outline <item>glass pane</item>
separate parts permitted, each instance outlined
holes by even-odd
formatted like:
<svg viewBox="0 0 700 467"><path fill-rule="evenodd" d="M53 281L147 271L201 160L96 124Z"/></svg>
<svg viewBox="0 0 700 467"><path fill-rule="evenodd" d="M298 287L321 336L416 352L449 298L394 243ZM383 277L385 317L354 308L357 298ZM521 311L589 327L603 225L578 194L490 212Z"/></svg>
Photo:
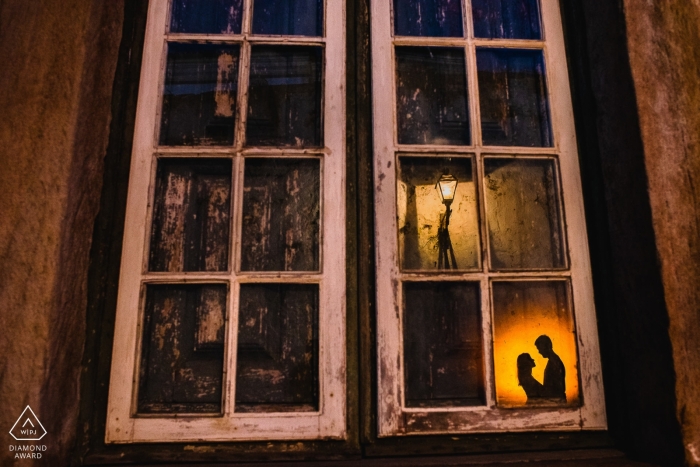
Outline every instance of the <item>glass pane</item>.
<svg viewBox="0 0 700 467"><path fill-rule="evenodd" d="M463 36L462 9L461 0L394 0L394 27L395 35L402 36L459 37Z"/></svg>
<svg viewBox="0 0 700 467"><path fill-rule="evenodd" d="M319 36L323 35L323 0L254 0L253 21L252 28L253 34Z"/></svg>
<svg viewBox="0 0 700 467"><path fill-rule="evenodd" d="M538 0L471 0L473 21L474 21L474 35L478 38L501 39L541 39L541 33Z"/></svg>
<svg viewBox="0 0 700 467"><path fill-rule="evenodd" d="M552 146L544 63L542 52L538 50L527 50L482 48L477 50L477 62L482 135L484 145L544 147Z"/></svg>
<svg viewBox="0 0 700 467"><path fill-rule="evenodd" d="M138 413L220 413L222 405L223 370L227 287L223 285L179 285L148 285L146 291L146 302L139 378Z"/></svg>
<svg viewBox="0 0 700 467"><path fill-rule="evenodd" d="M397 71L397 105L398 141L402 144L427 144L466 145L470 144L470 135L467 99L466 68L463 48L413 47L396 47Z"/></svg>
<svg viewBox="0 0 700 467"><path fill-rule="evenodd" d="M316 147L322 145L322 49L318 47L284 46L253 46L251 54L250 84L249 88L246 139L247 144L251 146L271 146Z"/></svg>
<svg viewBox="0 0 700 467"><path fill-rule="evenodd" d="M242 21L242 0L173 0L170 28L170 32L181 33L226 34L240 34Z"/></svg>
<svg viewBox="0 0 700 467"><path fill-rule="evenodd" d="M472 158L416 157L400 157L400 172L397 190L399 241L402 270L472 269L479 267L479 231L475 185L473 177ZM457 181L453 202L444 203L437 185L438 181L447 172ZM450 215L446 216L449 204Z"/></svg>
<svg viewBox="0 0 700 467"><path fill-rule="evenodd" d="M160 136L160 144L169 146L178 145L233 145L237 89L239 54L239 45L169 43L163 102Z"/></svg>
<svg viewBox="0 0 700 467"><path fill-rule="evenodd" d="M489 239L490 261L492 269L558 269L567 267L563 236L558 189L557 172L554 160L543 159L484 158L486 215Z"/></svg>
<svg viewBox="0 0 700 467"><path fill-rule="evenodd" d="M241 284L236 384L236 412L293 412L318 410L318 286L295 284Z"/></svg>
<svg viewBox="0 0 700 467"><path fill-rule="evenodd" d="M315 271L319 270L320 162L316 159L246 159L243 204L243 213L241 267L242 271Z"/></svg>
<svg viewBox="0 0 700 467"><path fill-rule="evenodd" d="M206 159L159 159L157 171L149 265L149 271L181 272L186 271L226 271L228 267L231 191L231 161Z"/></svg>
<svg viewBox="0 0 700 467"><path fill-rule="evenodd" d="M484 397L479 288L478 283L438 282L405 282L404 287L404 356L406 399L406 407L434 407L484 405Z"/></svg>
<svg viewBox="0 0 700 467"><path fill-rule="evenodd" d="M569 303L569 285L567 281L527 281L523 282L493 282L494 357L497 405L509 407L528 406L548 406L579 405L579 387L577 363L577 354L574 323Z"/></svg>

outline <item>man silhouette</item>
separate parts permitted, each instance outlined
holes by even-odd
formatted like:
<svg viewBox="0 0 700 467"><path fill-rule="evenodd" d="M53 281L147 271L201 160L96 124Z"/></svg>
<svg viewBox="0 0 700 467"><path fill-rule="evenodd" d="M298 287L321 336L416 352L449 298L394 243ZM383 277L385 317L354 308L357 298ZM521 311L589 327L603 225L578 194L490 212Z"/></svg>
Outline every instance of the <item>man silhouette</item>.
<svg viewBox="0 0 700 467"><path fill-rule="evenodd" d="M543 357L549 359L545 368L543 386L543 397L566 403L565 382L565 367L559 356L553 350L553 345L551 339L546 335L542 335L536 339L535 344L539 352Z"/></svg>

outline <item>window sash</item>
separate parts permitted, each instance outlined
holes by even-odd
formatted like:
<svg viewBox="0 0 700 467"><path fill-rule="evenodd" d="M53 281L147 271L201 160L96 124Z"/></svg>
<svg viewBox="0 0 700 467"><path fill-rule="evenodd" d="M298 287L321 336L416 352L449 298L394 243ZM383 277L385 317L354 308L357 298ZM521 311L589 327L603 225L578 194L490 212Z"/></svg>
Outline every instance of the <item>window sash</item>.
<svg viewBox="0 0 700 467"><path fill-rule="evenodd" d="M432 433L466 433L540 430L545 431L606 429L606 422L591 274L574 124L560 13L557 0L541 0L543 40L481 39L473 37L470 0L463 0L464 38L393 37L392 0L371 0L373 112L375 207L375 227L377 282L378 433L380 437ZM493 358L493 326L491 288L493 279L514 280L570 279L571 287L571 308L575 318L581 407L504 409L496 406ZM402 326L403 313L401 283L407 280L438 280L479 281L481 292L482 327L486 405L480 406L439 408L405 408ZM480 272L446 273L436 272L424 273L402 272L400 268L397 222L397 166L399 154L473 155L476 161L474 175L478 189L482 268ZM483 156L549 157L558 159L565 232L564 246L568 246L569 268L565 270L523 271L489 271L484 205ZM468 100L472 140L470 146L399 145L397 137L395 47L399 45L459 46L466 50ZM544 56L550 115L554 145L549 147L482 146L481 137L476 60L476 47L521 48L542 49Z"/></svg>
<svg viewBox="0 0 700 467"><path fill-rule="evenodd" d="M332 0L325 3L325 37L179 34L168 34L169 0L151 0L149 7L127 201L124 239L119 282L105 440L110 443L254 440L344 439L346 434L345 323L345 2ZM238 87L238 110L245 108L251 43L317 45L324 46L322 117L324 145L317 149L264 148L242 147L242 136L245 129L245 112L239 112L236 121L236 141L232 147L157 147L168 40L241 43L241 58ZM226 325L222 414L136 415L136 403L143 317L145 285L153 283L229 283ZM319 285L319 410L315 412L249 413L234 413L238 298L241 283L310 283ZM314 157L321 159L320 272L237 272L241 210L242 211L243 156L268 157ZM148 250L157 158L166 156L170 158L227 157L233 159L232 198L232 238L230 242L229 265L233 265L228 272L198 272L164 273L148 272ZM243 32L250 31L252 0L245 0Z"/></svg>

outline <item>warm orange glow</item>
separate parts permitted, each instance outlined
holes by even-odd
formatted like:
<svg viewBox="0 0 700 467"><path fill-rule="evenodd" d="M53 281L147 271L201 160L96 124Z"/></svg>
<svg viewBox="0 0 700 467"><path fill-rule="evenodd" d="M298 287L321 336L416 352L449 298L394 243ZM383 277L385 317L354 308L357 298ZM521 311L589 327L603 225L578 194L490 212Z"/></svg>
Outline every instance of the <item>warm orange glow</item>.
<svg viewBox="0 0 700 467"><path fill-rule="evenodd" d="M534 360L536 365L532 372L533 377L542 383L547 360L540 355L535 345L535 340L542 335L548 335L553 343L553 350L561 359L565 367L566 373L565 379L567 403L571 405L578 405L579 393L579 388L575 336L573 332L573 324L570 319L563 319L543 313L538 316L531 316L528 322L524 323L519 315L509 316L502 316L494 325L494 357L496 388L498 404L504 406L517 406L524 405L527 400L524 390L518 383L516 362L519 355L523 353L529 353Z"/></svg>

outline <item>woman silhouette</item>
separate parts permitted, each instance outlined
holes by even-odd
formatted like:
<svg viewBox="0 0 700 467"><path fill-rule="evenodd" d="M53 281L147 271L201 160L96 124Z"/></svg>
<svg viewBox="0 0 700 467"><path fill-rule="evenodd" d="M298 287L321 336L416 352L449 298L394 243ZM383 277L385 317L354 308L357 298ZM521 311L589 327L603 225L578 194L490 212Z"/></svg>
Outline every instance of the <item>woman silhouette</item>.
<svg viewBox="0 0 700 467"><path fill-rule="evenodd" d="M527 403L530 403L537 399L541 399L544 395L544 386L532 376L532 370L536 365L529 353L523 353L518 356L517 360L518 378L519 384L524 390L527 396Z"/></svg>

